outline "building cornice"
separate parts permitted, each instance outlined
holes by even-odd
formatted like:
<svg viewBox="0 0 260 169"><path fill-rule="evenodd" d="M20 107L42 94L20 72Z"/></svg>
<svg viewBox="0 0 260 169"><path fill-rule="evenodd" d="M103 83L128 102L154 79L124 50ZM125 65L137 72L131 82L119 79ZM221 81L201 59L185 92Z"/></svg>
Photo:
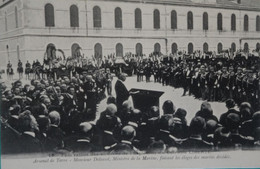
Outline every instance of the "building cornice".
<svg viewBox="0 0 260 169"><path fill-rule="evenodd" d="M222 3L220 4L216 3L216 4L197 3L189 1L185 1L177 0L179 1L167 0L129 0L85 0L87 1L98 2L96 1L111 2L122 2L135 3L152 4L171 5L185 6L194 7L200 7L204 8L205 7L209 8L226 9L238 10L255 11L259 11L260 13L260 7L256 6L257 7L250 6L246 6L242 4L226 4Z"/></svg>

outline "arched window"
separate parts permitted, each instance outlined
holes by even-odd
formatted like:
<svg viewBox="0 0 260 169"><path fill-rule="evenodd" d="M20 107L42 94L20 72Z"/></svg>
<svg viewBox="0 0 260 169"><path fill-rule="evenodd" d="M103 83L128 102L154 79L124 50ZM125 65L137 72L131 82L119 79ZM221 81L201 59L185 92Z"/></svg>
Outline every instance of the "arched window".
<svg viewBox="0 0 260 169"><path fill-rule="evenodd" d="M203 14L203 30L208 30L208 14L209 13L205 12Z"/></svg>
<svg viewBox="0 0 260 169"><path fill-rule="evenodd" d="M101 11L100 7L96 6L93 8L93 27L98 28L102 27L101 18Z"/></svg>
<svg viewBox="0 0 260 169"><path fill-rule="evenodd" d="M160 54L161 52L161 45L158 43L157 42L154 46L154 53L156 54Z"/></svg>
<svg viewBox="0 0 260 169"><path fill-rule="evenodd" d="M119 57L117 56L122 57L123 57L123 45L120 43L119 42L116 46L116 56Z"/></svg>
<svg viewBox="0 0 260 169"><path fill-rule="evenodd" d="M155 9L153 13L153 19L154 17L153 23L154 21L154 29L160 29L160 13L158 9Z"/></svg>
<svg viewBox="0 0 260 169"><path fill-rule="evenodd" d="M223 49L223 47L222 43L218 43L217 50L218 48L218 53L221 53Z"/></svg>
<svg viewBox="0 0 260 169"><path fill-rule="evenodd" d="M171 13L171 29L175 29L173 30L177 29L177 12L174 10L172 10Z"/></svg>
<svg viewBox="0 0 260 169"><path fill-rule="evenodd" d="M15 9L15 28L18 28L18 11L16 6Z"/></svg>
<svg viewBox="0 0 260 169"><path fill-rule="evenodd" d="M188 45L188 53L191 54L192 54L194 49L193 50L193 45L194 44L190 43Z"/></svg>
<svg viewBox="0 0 260 169"><path fill-rule="evenodd" d="M70 55L74 58L76 58L80 56L80 51L81 47L76 43L74 43L71 48L71 54L73 55Z"/></svg>
<svg viewBox="0 0 260 169"><path fill-rule="evenodd" d="M136 55L138 56L142 56L143 54L143 49L142 44L138 43L136 45Z"/></svg>
<svg viewBox="0 0 260 169"><path fill-rule="evenodd" d="M122 28L122 12L121 8L117 7L116 9L115 7L115 28Z"/></svg>
<svg viewBox="0 0 260 169"><path fill-rule="evenodd" d="M236 45L237 44L233 43L231 45L231 53L237 52L236 51Z"/></svg>
<svg viewBox="0 0 260 169"><path fill-rule="evenodd" d="M232 31L236 31L236 16L237 15L233 14L231 16L231 29Z"/></svg>
<svg viewBox="0 0 260 169"><path fill-rule="evenodd" d="M260 52L260 43L257 43L256 46L256 51L259 52Z"/></svg>
<svg viewBox="0 0 260 169"><path fill-rule="evenodd" d="M98 44L95 44L94 49L94 56L97 60L98 59L102 58L103 54L102 56L102 45L100 43L96 43Z"/></svg>
<svg viewBox="0 0 260 169"><path fill-rule="evenodd" d="M79 27L79 16L78 7L76 5L72 5L70 8L70 26L73 27Z"/></svg>
<svg viewBox="0 0 260 169"><path fill-rule="evenodd" d="M173 43L172 46L172 54L173 54L177 53L178 49L178 47L176 43Z"/></svg>
<svg viewBox="0 0 260 169"><path fill-rule="evenodd" d="M7 17L7 13L5 11L5 19L4 17L5 21L5 31L8 31L8 24Z"/></svg>
<svg viewBox="0 0 260 169"><path fill-rule="evenodd" d="M192 30L193 28L193 14L190 10L187 15L187 29Z"/></svg>
<svg viewBox="0 0 260 169"><path fill-rule="evenodd" d="M49 3L45 5L45 26L48 27L54 27L55 25L54 9L53 5Z"/></svg>
<svg viewBox="0 0 260 169"><path fill-rule="evenodd" d="M48 43L46 50L47 58L55 59L56 57L56 48L54 44L50 43L49 45Z"/></svg>
<svg viewBox="0 0 260 169"><path fill-rule="evenodd" d="M20 49L18 44L17 46L17 57L19 61L20 59Z"/></svg>
<svg viewBox="0 0 260 169"><path fill-rule="evenodd" d="M244 18L244 31L246 31L246 33L249 29L249 20L248 15L245 15Z"/></svg>
<svg viewBox="0 0 260 169"><path fill-rule="evenodd" d="M221 13L218 13L217 18L217 27L218 31L222 31L223 29L222 15Z"/></svg>
<svg viewBox="0 0 260 169"><path fill-rule="evenodd" d="M245 43L244 46L244 52L247 52L245 53L249 52L249 47L248 43Z"/></svg>
<svg viewBox="0 0 260 169"><path fill-rule="evenodd" d="M259 14L256 18L256 31L260 31L260 17Z"/></svg>
<svg viewBox="0 0 260 169"><path fill-rule="evenodd" d="M135 10L135 28L142 28L142 13L140 9L138 8L136 9Z"/></svg>
<svg viewBox="0 0 260 169"><path fill-rule="evenodd" d="M208 52L208 48L209 48L208 44L205 42L203 45L203 50L204 54L206 52Z"/></svg>

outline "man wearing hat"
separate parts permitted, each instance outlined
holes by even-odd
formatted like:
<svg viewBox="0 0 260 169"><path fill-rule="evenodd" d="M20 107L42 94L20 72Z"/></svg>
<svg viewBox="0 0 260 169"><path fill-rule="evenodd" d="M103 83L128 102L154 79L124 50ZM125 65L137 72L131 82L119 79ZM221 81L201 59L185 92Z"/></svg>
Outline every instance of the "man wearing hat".
<svg viewBox="0 0 260 169"><path fill-rule="evenodd" d="M118 111L120 111L122 107L123 102L127 100L128 100L129 96L130 96L129 92L126 87L124 83L124 82L126 79L126 75L124 74L120 74L118 77L118 79L115 85L116 99Z"/></svg>

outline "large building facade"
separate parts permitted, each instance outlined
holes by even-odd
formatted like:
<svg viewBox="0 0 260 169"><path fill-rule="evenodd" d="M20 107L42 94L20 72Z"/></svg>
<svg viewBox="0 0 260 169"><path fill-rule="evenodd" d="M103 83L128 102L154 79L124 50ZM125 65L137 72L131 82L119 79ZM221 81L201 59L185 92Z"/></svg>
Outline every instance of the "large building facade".
<svg viewBox="0 0 260 169"><path fill-rule="evenodd" d="M129 52L140 55L144 54L148 55L153 52L160 52L164 54L175 53L177 50L191 52L195 50L220 52L221 50L230 49L233 51L240 49L245 51L260 50L260 5L258 0L251 0L251 4L246 0L240 2L225 0L132 0L1 0L0 5L0 67L5 68L9 59L16 66L19 59L23 62L27 60L38 60L42 62L45 53L53 56L52 49L60 49L65 53L66 57L76 55L79 50L86 56L90 56L101 57L107 55L114 54L117 56L121 56Z"/></svg>

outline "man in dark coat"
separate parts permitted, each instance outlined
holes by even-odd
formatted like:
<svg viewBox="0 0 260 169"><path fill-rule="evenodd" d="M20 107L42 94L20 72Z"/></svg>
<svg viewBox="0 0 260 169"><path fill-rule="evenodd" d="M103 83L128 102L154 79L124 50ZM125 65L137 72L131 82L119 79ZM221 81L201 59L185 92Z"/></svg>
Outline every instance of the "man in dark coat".
<svg viewBox="0 0 260 169"><path fill-rule="evenodd" d="M128 100L129 96L130 96L129 92L123 82L126 80L126 76L124 74L120 74L117 81L115 85L116 96L117 106L118 110L121 110L123 102L127 100Z"/></svg>
<svg viewBox="0 0 260 169"><path fill-rule="evenodd" d="M36 137L35 131L37 131L39 130L37 121L36 120L31 114L30 111L26 111L22 113L21 113L18 118L22 133L22 134L19 140L19 147L17 147L18 154L19 153L41 153L42 151L42 145L41 143Z"/></svg>

